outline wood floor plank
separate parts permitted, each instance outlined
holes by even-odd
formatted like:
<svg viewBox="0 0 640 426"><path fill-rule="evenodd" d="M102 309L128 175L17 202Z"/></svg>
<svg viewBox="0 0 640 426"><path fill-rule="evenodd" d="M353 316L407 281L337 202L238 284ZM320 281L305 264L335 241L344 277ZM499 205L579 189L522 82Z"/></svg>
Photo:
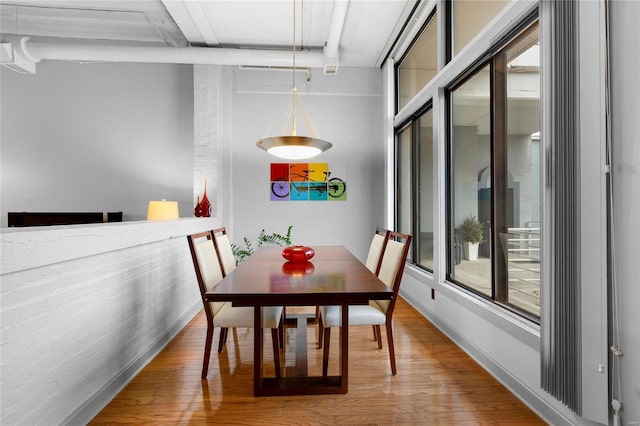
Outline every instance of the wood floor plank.
<svg viewBox="0 0 640 426"><path fill-rule="evenodd" d="M376 425L401 424L442 425L544 425L543 421L407 303L399 299L394 316L394 333L398 374L391 376L385 335L383 349L379 351L372 337L371 327L354 327L350 329L349 393L345 395L331 395L253 398L253 330L241 328L229 334L227 346L222 354L212 351L208 380L200 380L206 322L202 312L92 420L91 425L233 424L238 425L335 425L339 424ZM322 364L322 350L315 349L316 325L308 324L309 372L320 371ZM332 333L329 375L338 369L338 333ZM287 331L288 339L285 360L295 357L295 329ZM273 368L271 348L265 346L265 373L272 374ZM217 348L217 329L213 341ZM270 335L264 339L270 343Z"/></svg>

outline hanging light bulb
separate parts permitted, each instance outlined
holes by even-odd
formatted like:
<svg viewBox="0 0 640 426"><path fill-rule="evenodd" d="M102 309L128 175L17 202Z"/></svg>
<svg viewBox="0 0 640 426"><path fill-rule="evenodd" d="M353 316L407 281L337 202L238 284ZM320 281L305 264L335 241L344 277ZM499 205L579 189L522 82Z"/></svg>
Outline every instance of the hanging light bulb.
<svg viewBox="0 0 640 426"><path fill-rule="evenodd" d="M311 158L331 148L332 144L329 142L318 138L310 118L298 94L295 81L296 73L296 65L295 50L296 52L295 0L293 0L293 71L291 96L282 133L285 134L290 122L291 124L291 131L289 135L267 137L258 141L256 145L270 154L283 159L296 160ZM300 108L306 125L312 136L301 136L297 135L296 122L296 114L298 105Z"/></svg>

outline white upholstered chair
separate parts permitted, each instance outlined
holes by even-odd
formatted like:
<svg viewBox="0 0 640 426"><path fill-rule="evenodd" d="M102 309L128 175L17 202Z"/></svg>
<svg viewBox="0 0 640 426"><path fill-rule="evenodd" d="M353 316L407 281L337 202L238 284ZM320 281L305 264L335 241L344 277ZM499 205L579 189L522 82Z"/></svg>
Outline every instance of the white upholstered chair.
<svg viewBox="0 0 640 426"><path fill-rule="evenodd" d="M205 293L216 285L223 279L223 275L220 264L213 242L214 238L212 230L187 236L188 241L207 320L207 330L201 379L206 379L210 357L214 328L219 327L221 328L218 352L222 352L224 346L226 342L226 331L230 327L237 327L254 328L253 307L232 307L231 302L208 302L205 298ZM262 312L262 327L271 329L276 377L280 377L279 327L283 311L283 307L263 307ZM254 332L261 332L261 330L254 330Z"/></svg>
<svg viewBox="0 0 640 426"><path fill-rule="evenodd" d="M377 228L371 242L365 265L372 273L378 275L382 259L382 255L386 246L388 239L389 230ZM319 321L320 312L317 306L316 311L315 319L318 324L317 343L317 348L322 348L323 330L321 323ZM374 324L373 331L374 339L377 339L377 332Z"/></svg>
<svg viewBox="0 0 640 426"><path fill-rule="evenodd" d="M373 238L372 239L369 250L365 265L370 271L377 275L379 271L382 259L382 255L386 246L389 231L381 228L377 228Z"/></svg>
<svg viewBox="0 0 640 426"><path fill-rule="evenodd" d="M395 352L394 351L392 329L392 317L411 240L411 236L395 232L388 232L386 245L383 252L378 272L379 279L392 289L394 294L392 300L375 300L366 305L349 305L349 326L374 325L374 334L378 344L378 349L382 348L380 325L385 325L389 349L389 355L392 373L396 374ZM327 375L330 338L330 328L341 326L341 306L321 306L320 311L319 330L323 337L323 375Z"/></svg>
<svg viewBox="0 0 640 426"><path fill-rule="evenodd" d="M214 237L214 242L223 270L225 276L232 272L237 267L230 240L226 231L226 228L223 227L212 230Z"/></svg>

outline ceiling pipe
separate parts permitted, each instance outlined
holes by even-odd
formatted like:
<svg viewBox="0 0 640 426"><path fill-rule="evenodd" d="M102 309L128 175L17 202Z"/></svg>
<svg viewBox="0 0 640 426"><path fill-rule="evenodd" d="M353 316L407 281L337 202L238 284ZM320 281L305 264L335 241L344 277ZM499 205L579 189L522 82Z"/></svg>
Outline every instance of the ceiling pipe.
<svg viewBox="0 0 640 426"><path fill-rule="evenodd" d="M90 44L34 39L26 37L23 47L26 54L37 62L41 60L63 60L74 61L160 63L193 64L262 66L273 67L286 67L291 66L291 51L222 48L208 47L172 47L124 45L100 43ZM323 68L323 52L316 50L305 50L296 53L296 62L299 66L309 68Z"/></svg>
<svg viewBox="0 0 640 426"><path fill-rule="evenodd" d="M325 48L325 55L333 59L338 53L339 45L346 16L349 3L349 0L335 0L334 2L330 27L328 37Z"/></svg>

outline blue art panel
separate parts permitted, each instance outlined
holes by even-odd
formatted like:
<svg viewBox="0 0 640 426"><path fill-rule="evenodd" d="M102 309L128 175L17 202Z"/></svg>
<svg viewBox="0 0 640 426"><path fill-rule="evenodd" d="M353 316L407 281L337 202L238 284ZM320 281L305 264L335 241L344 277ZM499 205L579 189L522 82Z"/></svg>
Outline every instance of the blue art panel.
<svg viewBox="0 0 640 426"><path fill-rule="evenodd" d="M275 181L271 183L271 191L270 189L271 197L271 201L289 201L290 197L289 195L290 189L290 183L287 181Z"/></svg>
<svg viewBox="0 0 640 426"><path fill-rule="evenodd" d="M327 201L327 182L311 182L309 190L309 199L313 201Z"/></svg>
<svg viewBox="0 0 640 426"><path fill-rule="evenodd" d="M296 201L309 200L309 182L291 182L290 189L290 201Z"/></svg>

